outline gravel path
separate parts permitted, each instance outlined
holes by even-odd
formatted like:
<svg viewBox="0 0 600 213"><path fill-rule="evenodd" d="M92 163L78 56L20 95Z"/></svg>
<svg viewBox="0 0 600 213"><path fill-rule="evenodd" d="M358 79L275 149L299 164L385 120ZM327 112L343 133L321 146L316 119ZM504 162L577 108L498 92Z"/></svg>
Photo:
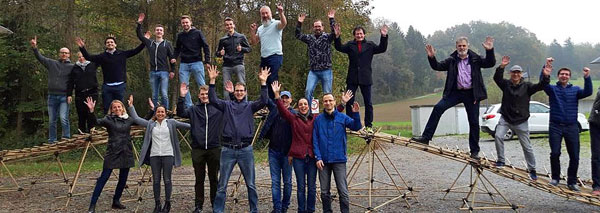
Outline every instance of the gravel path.
<svg viewBox="0 0 600 213"><path fill-rule="evenodd" d="M396 145L386 144L384 148L410 187L416 188L418 197L409 199L410 209L402 199L394 201L380 209L383 212L457 212L462 203L460 199L466 194L450 193L445 200L440 199L446 194L442 190L450 186L464 165L444 158L420 151ZM58 199L54 197L66 195L68 188L65 184L58 183L41 183L34 185L34 190L25 190L28 196L23 198L16 192L0 193L0 212L81 212L87 210L90 194L96 173L83 174L79 184L90 185L78 188L77 192L86 192L81 196L75 196L67 209L59 209L65 205L66 199ZM600 212L600 207L569 200L532 188L520 183L485 172L485 176L502 192L511 203L525 206L519 210L529 212ZM193 207L193 169L189 166L174 169L174 185L173 212L190 212ZM262 213L271 211L270 185L268 165L257 165L256 171L257 185L259 192L259 209ZM543 172L544 165L549 169L549 152L547 138L534 138L533 143L539 172ZM506 156L512 163L522 167L523 155L518 140L512 140L505 143ZM110 211L112 192L105 190L99 200L97 210L101 212L132 212L138 204L134 202L126 202L127 211ZM465 136L434 137L433 144L465 148L469 145ZM589 147L582 147L579 174L584 179L590 179L590 170ZM152 191L150 184L147 188L146 199L140 204L140 212L151 212L154 204L151 198ZM351 183L367 181L369 171L365 160ZM481 149L488 157L495 153L494 142L489 139L483 139L480 143ZM375 180L391 182L383 169L375 164ZM242 198L246 196L245 187L241 186L240 193L242 202L232 212L246 212L248 208ZM351 197L351 203L368 205L368 198ZM135 177L139 177L139 170L131 172L130 185L136 185ZM567 153L563 151L561 162L565 171L568 160ZM468 176L464 175L456 185L463 186L467 184ZM296 198L293 194L290 209L296 210ZM351 205L351 212L364 212L362 208ZM373 199L373 207L383 203L384 199ZM59 179L58 175L42 177L44 180ZM23 183L41 178L25 178L18 180ZM333 201L334 212L339 211L338 201ZM9 183L4 175L0 180L3 186ZM105 187L114 187L117 181L109 181ZM397 183L403 186L398 175L392 175ZM357 156L353 156L347 165L349 169ZM236 168L231 180L235 180L239 173ZM123 200L136 198L125 193ZM486 200L487 195L478 195L478 200ZM205 211L210 211L210 207L206 200ZM321 207L320 202L317 202L317 212ZM351 194L357 194L357 190L351 190ZM131 187L129 191L134 192L136 187ZM486 210L495 212L508 210ZM386 164L388 169L393 169L390 165ZM502 200L497 195L495 200Z"/></svg>

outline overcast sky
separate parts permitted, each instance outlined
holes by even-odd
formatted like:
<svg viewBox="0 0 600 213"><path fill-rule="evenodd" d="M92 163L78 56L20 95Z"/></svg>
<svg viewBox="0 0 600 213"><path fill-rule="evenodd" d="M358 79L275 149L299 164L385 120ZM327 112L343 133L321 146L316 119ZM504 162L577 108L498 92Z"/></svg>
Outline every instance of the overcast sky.
<svg viewBox="0 0 600 213"><path fill-rule="evenodd" d="M600 43L600 0L548 0L544 1L536 0L506 0L492 1L470 0L453 1L443 0L410 0L406 1L396 0L373 0L371 5L375 7L372 13L371 19L383 17L398 23L405 33L410 25L426 36L438 30L443 30L455 25L477 20L493 23L504 21L523 27L536 34L537 38L548 45L553 39L557 39L561 45L566 38L571 37L573 42L578 43L588 42L593 44Z"/></svg>

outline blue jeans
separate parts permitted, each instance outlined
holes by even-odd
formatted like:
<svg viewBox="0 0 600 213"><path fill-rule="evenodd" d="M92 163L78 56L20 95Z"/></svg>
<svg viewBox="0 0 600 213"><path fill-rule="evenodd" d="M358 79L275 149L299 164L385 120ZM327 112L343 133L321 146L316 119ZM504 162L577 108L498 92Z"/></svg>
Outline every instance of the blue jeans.
<svg viewBox="0 0 600 213"><path fill-rule="evenodd" d="M199 62L187 63L180 63L179 71L180 83L184 83L189 86L189 79L191 74L194 74L197 85L200 86L205 85L204 71L204 67L202 61L197 61ZM193 106L193 103L191 99L190 93L188 92L185 98L185 104L189 107Z"/></svg>
<svg viewBox="0 0 600 213"><path fill-rule="evenodd" d="M92 196L90 205L95 205L100 195L112 172L112 169L103 169L101 175L97 180ZM129 171L129 168L121 168L119 173L119 177L113 198L113 201L119 201L124 189L125 189Z"/></svg>
<svg viewBox="0 0 600 213"><path fill-rule="evenodd" d="M347 90L351 90L354 95L346 104L346 114L351 117L353 116L352 107L353 104L356 96L356 91L360 86L361 93L363 97L364 103L363 107L365 108L364 125L367 127L372 127L373 115L373 105L371 99L371 85L348 84L347 86Z"/></svg>
<svg viewBox="0 0 600 213"><path fill-rule="evenodd" d="M321 82L323 93L331 93L332 91L332 85L333 77L331 68L326 70L320 70L318 71L310 70L307 79L305 94L305 97L308 99L309 107L312 102L311 102L313 98L313 92L319 80Z"/></svg>
<svg viewBox="0 0 600 213"><path fill-rule="evenodd" d="M577 174L579 162L580 141L579 140L579 128L577 123L567 125L550 122L549 129L549 140L551 151L550 155L550 159L552 175L552 179L556 180L560 180L560 174L561 170L560 161L561 147L562 139L564 138L567 151L569 155L569 164L567 176L567 184L577 184Z"/></svg>
<svg viewBox="0 0 600 213"><path fill-rule="evenodd" d="M290 202L291 195L292 189L292 175L291 166L288 161L288 157L286 153L279 152L269 148L268 155L272 186L271 184L272 195L273 209L277 211L282 211L282 209L288 209ZM282 178L284 183L283 190L283 195L282 197L281 182Z"/></svg>
<svg viewBox="0 0 600 213"><path fill-rule="evenodd" d="M114 100L124 101L123 100L126 87L126 83L122 83L122 84L114 86L109 86L105 84L102 85L102 98L104 110L104 114L105 114L109 111L111 102Z"/></svg>
<svg viewBox="0 0 600 213"><path fill-rule="evenodd" d="M231 149L227 147L222 147L220 159L219 183L214 204L213 212L218 213L224 212L226 199L227 186L233 169L236 163L238 164L245 181L247 187L250 212L258 212L257 206L258 204L258 197L255 182L255 176L253 150L252 146L239 149Z"/></svg>
<svg viewBox="0 0 600 213"><path fill-rule="evenodd" d="M269 67L270 69L271 75L267 78L268 92L269 98L274 99L274 94L271 87L271 83L277 80L278 80L278 72L282 64L283 60L283 55L278 55L274 54L265 58L261 57L260 66L260 68L265 67Z"/></svg>
<svg viewBox="0 0 600 213"><path fill-rule="evenodd" d="M472 89L470 90L457 90L452 92L448 95L444 97L435 105L426 125L425 129L422 135L425 139L431 140L434 134L439 122L440 118L445 111L450 108L455 106L460 103L464 104L469 124L469 145L471 154L478 154L480 150L479 143L479 100L474 104L475 99L474 98Z"/></svg>
<svg viewBox="0 0 600 213"><path fill-rule="evenodd" d="M591 174L593 182L593 186L592 184L593 189L600 189L600 126L592 123L590 123L590 127L591 147Z"/></svg>
<svg viewBox="0 0 600 213"><path fill-rule="evenodd" d="M60 117L62 128L62 136L65 138L70 138L70 133L69 112L69 108L66 95L48 95L47 106L48 104L49 126L49 135L48 142L52 143L57 140L57 126L56 124L57 120L57 116L61 116Z"/></svg>
<svg viewBox="0 0 600 213"><path fill-rule="evenodd" d="M305 159L293 158L293 165L294 171L296 175L297 189L298 212L302 213L307 212L315 212L316 196L316 175L317 177L316 159L314 158L306 157ZM308 192L306 195L306 188L308 188Z"/></svg>
<svg viewBox="0 0 600 213"><path fill-rule="evenodd" d="M150 74L150 84L152 88L152 100L155 106L158 106L159 96L159 92L160 90L161 101L161 105L166 107L167 111L169 108L168 92L169 72L167 71L151 71Z"/></svg>

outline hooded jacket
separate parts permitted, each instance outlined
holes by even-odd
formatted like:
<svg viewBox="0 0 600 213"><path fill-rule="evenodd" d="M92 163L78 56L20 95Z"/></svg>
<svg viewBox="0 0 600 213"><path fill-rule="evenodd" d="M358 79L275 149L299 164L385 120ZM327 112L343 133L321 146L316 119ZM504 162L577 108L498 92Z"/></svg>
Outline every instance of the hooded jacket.
<svg viewBox="0 0 600 213"><path fill-rule="evenodd" d="M549 84L550 79L549 76L543 76L537 84L526 82L522 77L518 84L513 84L511 80L503 79L504 68L498 67L493 78L503 94L501 103L500 114L502 114L502 118L510 124L518 124L527 121L530 116L529 105L530 97L537 92L542 90L545 86Z"/></svg>
<svg viewBox="0 0 600 213"><path fill-rule="evenodd" d="M167 71L174 72L175 68L175 63L170 63L170 59L174 59L173 49L171 44L172 43L165 39L158 43L154 40L149 39L145 37L142 32L142 25L138 22L136 30L136 34L138 38L147 48L150 60L151 71Z"/></svg>
<svg viewBox="0 0 600 213"><path fill-rule="evenodd" d="M205 150L214 148L220 146L219 139L222 132L223 115L222 110L218 109L215 104L211 103L207 104L201 103L191 107L187 107L185 103L185 98L179 97L177 105L177 116L190 119L192 140L191 146L195 149L201 149Z"/></svg>

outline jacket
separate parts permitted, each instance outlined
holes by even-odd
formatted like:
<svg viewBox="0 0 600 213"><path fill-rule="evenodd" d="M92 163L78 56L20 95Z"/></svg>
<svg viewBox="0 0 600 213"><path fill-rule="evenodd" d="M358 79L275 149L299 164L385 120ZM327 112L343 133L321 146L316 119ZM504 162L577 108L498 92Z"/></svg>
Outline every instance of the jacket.
<svg viewBox="0 0 600 213"><path fill-rule="evenodd" d="M599 90L594 101L591 111L589 115L589 120L588 118L589 123L598 126L600 126L600 88Z"/></svg>
<svg viewBox="0 0 600 213"><path fill-rule="evenodd" d="M282 111L281 116L282 117L289 122L292 128L292 141L288 156L301 159L308 157L314 158L313 143L312 139L313 135L313 130L314 116L309 113L305 120L301 118L301 115L298 115L298 112L285 111L282 100L278 99L276 102L278 110Z"/></svg>
<svg viewBox="0 0 600 213"><path fill-rule="evenodd" d="M223 57L223 66L228 67L232 67L238 65L244 65L244 54L251 52L252 48L250 46L245 35L235 32L231 35L227 34L219 40L218 45L216 52L216 57ZM220 51L224 48L225 50L225 55L221 55ZM239 53L237 50L238 43L241 47L241 51Z"/></svg>
<svg viewBox="0 0 600 213"><path fill-rule="evenodd" d="M275 104L271 99L268 99L268 102L267 106L269 110L269 113L259 135L259 138L269 138L269 149L286 154L289 152L292 141L292 128L289 121L283 118L283 115ZM287 109L283 108L282 113L283 111L296 112L291 107Z"/></svg>
<svg viewBox="0 0 600 213"><path fill-rule="evenodd" d="M210 52L208 44L205 38L200 29L192 28L187 32L182 32L178 33L177 38L174 55L175 59L181 56L181 62L186 63L191 63L195 62L202 61L202 53L201 48L204 52L204 64L210 64Z"/></svg>
<svg viewBox="0 0 600 213"><path fill-rule="evenodd" d="M360 116L358 112L353 112L353 117L352 118L344 114L334 110L332 114L322 113L315 119L313 126L312 138L313 142L313 150L316 160L321 160L325 163L343 163L347 162L347 143L346 128L356 131L360 130L362 126L360 120Z"/></svg>
<svg viewBox="0 0 600 213"><path fill-rule="evenodd" d="M191 107L187 107L185 103L185 98L179 97L177 105L177 116L190 119L192 140L191 147L195 149L201 149L205 150L221 146L220 145L219 138L222 132L223 114L222 110L218 109L215 104L211 103L207 104L201 103Z"/></svg>
<svg viewBox="0 0 600 213"><path fill-rule="evenodd" d="M381 36L379 45L377 45L371 41L367 41L366 39L361 42L361 52L358 51L358 44L356 40L350 41L343 45L341 43L341 37L335 38L335 49L348 55L349 63L348 67L348 71L346 81L347 84L367 85L372 85L372 63L373 55L383 53L387 50L388 39L389 35L385 36Z"/></svg>
<svg viewBox="0 0 600 213"><path fill-rule="evenodd" d="M558 82L554 85L546 85L544 89L545 93L549 96L550 112L550 123L561 124L572 124L577 123L578 104L578 100L585 98L591 95L593 91L593 88L591 79L589 76L586 78L584 78L584 90L577 86L573 86L572 84L568 84L564 87Z"/></svg>
<svg viewBox="0 0 600 213"><path fill-rule="evenodd" d="M543 76L537 84L534 84L530 82L525 82L523 77L517 85L513 84L511 80L503 79L504 68L499 67L496 70L493 79L500 89L503 95L502 98L500 112L504 120L511 124L519 124L528 120L530 116L529 105L530 97L537 92L542 90L545 86L549 84L550 79L549 76Z"/></svg>
<svg viewBox="0 0 600 213"><path fill-rule="evenodd" d="M68 59L64 61L56 60L44 57L39 52L38 48L32 48L33 51L36 58L48 71L48 90L49 94L56 95L66 95L68 91L67 82L71 73L73 68L73 64Z"/></svg>
<svg viewBox="0 0 600 213"><path fill-rule="evenodd" d="M331 44L334 40L335 36L333 33L327 33L323 32L318 38L313 34L301 34L302 22L297 22L295 33L295 37L301 41L307 44L308 48L308 53L310 65L310 69L313 71L327 70L332 68L332 61L331 59L332 55ZM330 24L331 32L334 32L335 19L331 18L329 20Z"/></svg>
<svg viewBox="0 0 600 213"><path fill-rule="evenodd" d="M268 100L267 89L266 85L261 86L260 93L260 99L257 101L248 101L244 100L240 101L234 100L222 100L217 98L215 86L214 84L209 84L209 99L210 103L214 103L217 108L223 112L223 118L224 124L222 136L223 144L234 144L232 145L249 144L252 142L254 129L254 113L263 108Z"/></svg>
<svg viewBox="0 0 600 213"><path fill-rule="evenodd" d="M129 107L128 106L131 118L135 120L141 125L146 127L146 131L144 136L144 140L141 149L140 154L140 158L138 163L138 167L141 167L143 164L150 165L150 156L152 145L152 132L157 123L153 120L146 120L138 116L136 112L134 107ZM176 129L179 128L186 129L190 129L190 124L185 123L172 119L166 119L162 122L167 122L167 126L169 130L171 145L173 149L174 165L175 167L181 166L181 156L180 145L177 134Z"/></svg>
<svg viewBox="0 0 600 213"><path fill-rule="evenodd" d="M67 84L67 96L71 96L74 89L76 94L76 95L82 93L88 94L97 93L98 87L98 83L96 75L98 64L93 62L89 62L83 69L80 65L75 64L69 77L69 80ZM79 98L85 98L83 97L76 97Z"/></svg>
<svg viewBox="0 0 600 213"><path fill-rule="evenodd" d="M174 59L173 49L171 44L168 40L164 40L157 44L154 40L148 39L143 35L142 30L142 25L138 22L136 30L136 34L138 38L147 48L150 60L151 71L167 71L174 72L175 68L175 63L170 63L169 59ZM171 69L169 69L169 64L170 66Z"/></svg>
<svg viewBox="0 0 600 213"><path fill-rule="evenodd" d="M484 84L484 80L481 73L481 68L490 68L494 66L496 62L493 48L486 51L486 57L483 58L469 49L468 52L468 62L471 68L472 87L475 100L479 101L487 99L487 92ZM461 59L460 59L456 50L450 56L450 57L440 62L437 61L435 56L427 58L432 69L438 71L447 71L446 81L443 94L443 98L447 96L453 91L457 90L458 66L457 66Z"/></svg>
<svg viewBox="0 0 600 213"><path fill-rule="evenodd" d="M88 118L93 124L105 127L108 133L108 141L106 150L104 157L103 168L106 169L130 168L135 166L134 160L133 149L130 132L131 126L135 124L140 125L144 124L143 120L137 119L137 120L130 117L125 119L114 115L107 115L103 118L97 120L93 113L89 113Z"/></svg>
<svg viewBox="0 0 600 213"><path fill-rule="evenodd" d="M118 49L112 54L105 51L97 55L90 55L84 46L79 48L83 56L88 60L94 62L98 64L102 67L103 79L103 83L105 84L109 83L126 82L127 75L126 74L127 69L126 64L127 59L136 55L144 49L145 45L142 43L134 49L122 51Z"/></svg>

